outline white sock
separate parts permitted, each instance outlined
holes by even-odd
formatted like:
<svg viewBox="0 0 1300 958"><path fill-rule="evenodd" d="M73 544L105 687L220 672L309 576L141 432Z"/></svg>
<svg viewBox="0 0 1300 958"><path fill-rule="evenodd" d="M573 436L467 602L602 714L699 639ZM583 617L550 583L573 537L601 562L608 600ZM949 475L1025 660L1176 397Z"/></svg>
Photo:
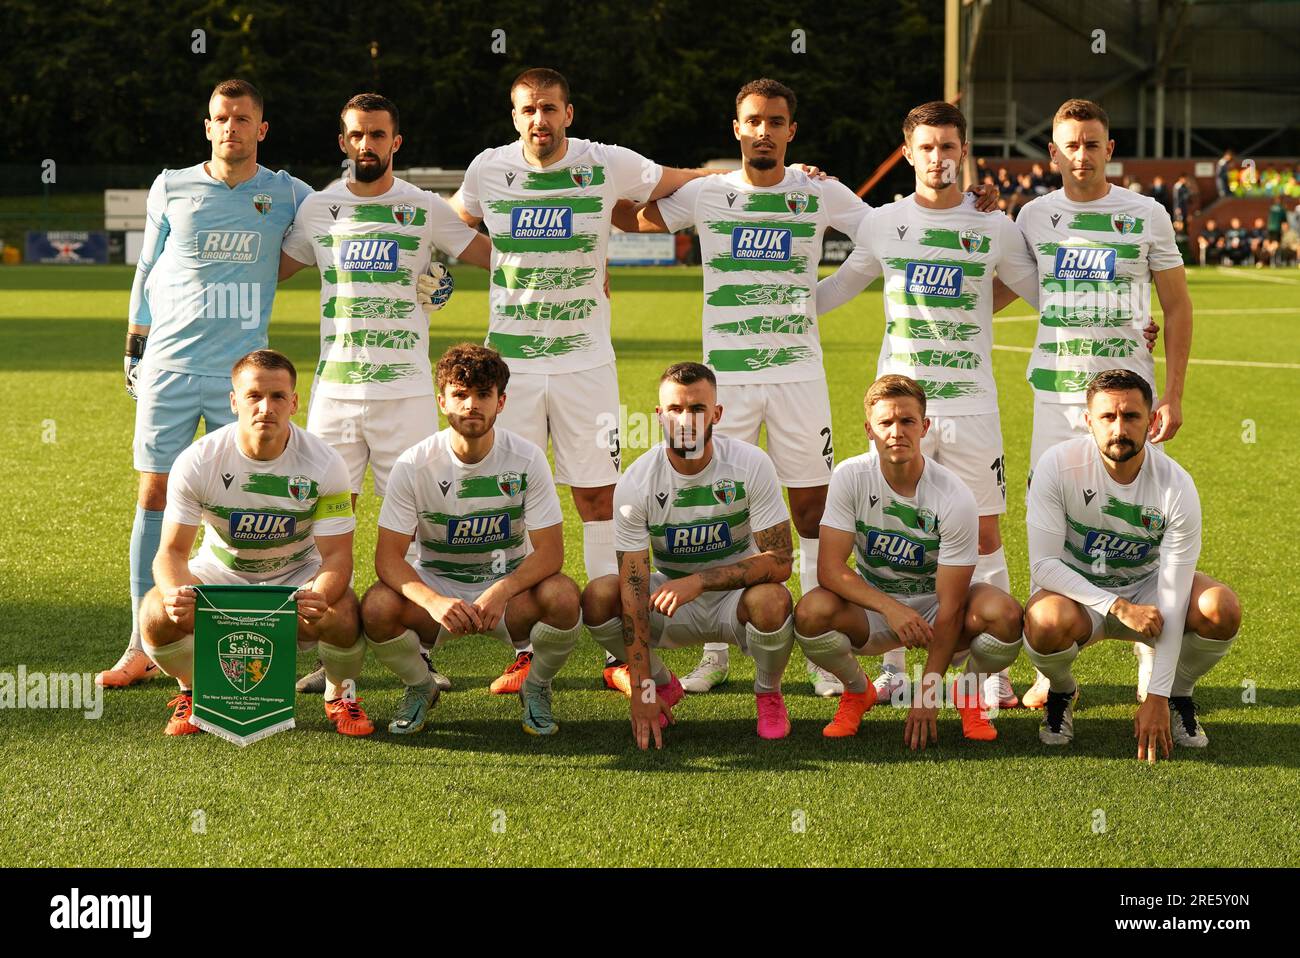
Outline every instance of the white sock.
<svg viewBox="0 0 1300 958"><path fill-rule="evenodd" d="M1011 589L1008 568L1006 563L1004 547L1000 547L991 553L978 555L972 582L981 582L990 584L1009 594Z"/></svg>
<svg viewBox="0 0 1300 958"><path fill-rule="evenodd" d="M810 539L800 536L798 540L800 553L799 562L799 574L802 594L806 594L818 586L817 570L819 539L815 538Z"/></svg>
<svg viewBox="0 0 1300 958"><path fill-rule="evenodd" d="M614 521L607 520L583 522L584 563L588 582L604 576L618 574L614 545Z"/></svg>
<svg viewBox="0 0 1300 958"><path fill-rule="evenodd" d="M844 633L832 630L817 636L808 637L795 632L795 638L809 661L835 676L849 693L865 693L867 679L853 652L850 640Z"/></svg>
<svg viewBox="0 0 1300 958"><path fill-rule="evenodd" d="M712 652L716 654L725 665L729 660L729 646L725 643L710 642L703 645L704 652Z"/></svg>
<svg viewBox="0 0 1300 958"><path fill-rule="evenodd" d="M881 658L882 669L887 671L901 673L905 672L906 668L905 652L905 648L897 648L883 654Z"/></svg>
<svg viewBox="0 0 1300 958"><path fill-rule="evenodd" d="M1072 693L1077 689L1077 684L1072 674L1071 667L1079 652L1079 646L1073 642L1064 650L1052 653L1039 653L1026 641L1024 645L1025 654L1035 666L1050 682L1050 691Z"/></svg>
<svg viewBox="0 0 1300 958"><path fill-rule="evenodd" d="M760 631L750 622L745 625L749 654L754 661L756 674L754 686L755 693L766 693L780 690L782 677L788 663L794 640L793 617L788 617L782 626L773 632L767 633Z"/></svg>
<svg viewBox="0 0 1300 958"><path fill-rule="evenodd" d="M142 639L142 648L166 675L177 679L182 690L192 689L192 682L194 655L194 634L188 634L180 641L160 646L155 646Z"/></svg>
<svg viewBox="0 0 1300 958"><path fill-rule="evenodd" d="M351 646L345 648L325 642L318 643L317 652L326 673L325 701L336 701L343 693L344 682L351 681L355 689L355 680L360 676L364 663L367 644L363 636L359 636Z"/></svg>
<svg viewBox="0 0 1300 958"><path fill-rule="evenodd" d="M1235 639L1219 640L1204 638L1193 632L1188 632L1184 634L1174 680L1170 696L1191 696L1197 680L1217 664L1220 659L1228 652Z"/></svg>
<svg viewBox="0 0 1300 958"><path fill-rule="evenodd" d="M578 622L569 629L560 629L540 621L535 624L530 631L530 636L534 653L527 681L535 685L548 686L568 658L576 644L581 633L583 623L580 616Z"/></svg>
<svg viewBox="0 0 1300 958"><path fill-rule="evenodd" d="M428 668L420 654L421 649L418 637L413 630L407 629L397 637L381 642L367 636L366 643L382 664L395 674L404 685L409 686L425 685L430 679Z"/></svg>

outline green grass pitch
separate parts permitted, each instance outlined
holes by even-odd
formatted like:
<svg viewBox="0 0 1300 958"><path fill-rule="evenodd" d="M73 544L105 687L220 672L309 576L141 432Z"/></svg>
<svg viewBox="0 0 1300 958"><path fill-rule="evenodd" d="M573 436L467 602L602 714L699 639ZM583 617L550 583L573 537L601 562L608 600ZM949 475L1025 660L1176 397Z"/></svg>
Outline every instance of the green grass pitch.
<svg viewBox="0 0 1300 958"><path fill-rule="evenodd" d="M1119 642L1092 648L1077 663L1084 695L1071 747L1047 755L1037 740L1038 713L1003 712L996 744L965 743L955 712L941 713L939 745L920 755L902 748L903 711L878 707L855 739L828 742L819 735L835 704L814 697L797 650L785 679L794 732L783 742L762 742L755 735L750 663L735 656L730 683L682 705L663 752L636 752L623 698L602 688L595 645L586 636L555 685L560 735L545 741L523 734L515 698L491 696L486 686L509 660L501 644L478 637L451 643L437 661L457 684L434 711L431 728L411 741L396 741L383 728L399 697L397 681L370 658L361 685L365 705L380 728L368 741L335 735L316 698L300 698L298 728L242 750L211 736L164 739L170 683L159 681L108 694L98 722L71 711L0 712L0 865L711 865L1300 865L1298 608L1295 477L1300 471L1300 272L1210 269L1191 272L1196 328L1183 431L1168 447L1199 483L1206 526L1201 567L1240 591L1246 618L1237 647L1197 690L1211 747L1150 768L1138 764L1132 734L1134 658ZM0 532L0 670L94 672L114 662L128 635L127 545L136 488L130 453L134 405L122 390L120 365L130 268L0 268L0 460L5 506ZM671 361L700 357L700 277L695 269L613 271L613 330L624 401L632 412L652 413L656 376ZM1023 498L1032 405L1023 370L1035 327L1019 304L997 325L995 362L1007 449L1009 508L1003 527L1014 590L1023 602L1027 585ZM883 323L875 289L823 320L838 458L864 451L859 397L873 374ZM318 351L315 273L287 283L277 298L270 340L310 374ZM485 274L460 267L458 293L434 321L432 351L484 334ZM356 548L358 591L372 583L377 499L362 497ZM583 582L580 526L563 489L569 575ZM669 666L685 672L698 653L669 652ZM1032 673L1023 655L1011 673L1022 692ZM300 384L304 419L309 375Z"/></svg>

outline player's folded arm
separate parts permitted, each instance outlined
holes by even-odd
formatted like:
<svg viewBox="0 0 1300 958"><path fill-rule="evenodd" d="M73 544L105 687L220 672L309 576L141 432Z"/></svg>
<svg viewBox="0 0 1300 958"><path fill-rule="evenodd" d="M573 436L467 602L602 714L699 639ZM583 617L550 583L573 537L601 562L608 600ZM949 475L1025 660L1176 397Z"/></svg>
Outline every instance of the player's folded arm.
<svg viewBox="0 0 1300 958"><path fill-rule="evenodd" d="M1120 596L1095 585L1063 561L1062 556L1066 539L1065 532L1045 529L1033 523L1026 523L1031 578L1042 590L1064 596L1092 609L1104 617Z"/></svg>

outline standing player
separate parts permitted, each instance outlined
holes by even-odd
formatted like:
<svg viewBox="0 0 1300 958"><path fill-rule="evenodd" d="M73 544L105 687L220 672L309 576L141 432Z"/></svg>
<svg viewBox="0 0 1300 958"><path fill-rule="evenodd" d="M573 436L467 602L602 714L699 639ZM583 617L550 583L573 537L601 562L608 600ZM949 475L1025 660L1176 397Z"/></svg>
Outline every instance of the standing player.
<svg viewBox="0 0 1300 958"><path fill-rule="evenodd" d="M530 647L528 675L519 688L525 732L545 736L559 731L551 710L551 682L573 649L581 632L579 590L563 573L562 513L544 452L534 444L494 425L505 405L510 371L498 353L479 345L463 344L449 348L437 365L437 400L450 425L404 452L394 466L380 516L375 566L380 580L366 593L362 606L363 627L376 656L406 683L406 694L388 731L399 734L419 732L439 691L419 654L421 642L431 646L449 636L468 633L492 633L513 648ZM419 543L419 574L404 558L414 535Z"/></svg>
<svg viewBox="0 0 1300 958"><path fill-rule="evenodd" d="M1026 516L1032 580L1038 586L1025 609L1025 651L1049 684L1040 736L1045 745L1064 745L1073 740L1073 706L1079 691L1070 668L1082 647L1105 638L1154 644L1153 669L1136 715L1137 757L1155 763L1158 749L1168 758L1172 744L1204 748L1208 743L1192 697L1196 681L1226 655L1240 627L1239 599L1228 587L1195 570L1201 546L1201 513L1198 493L1187 471L1147 439L1159 420L1148 378L1132 370L1112 369L1095 374L1087 388L1085 420L1091 435L1061 442L1041 454L1030 486Z"/></svg>
<svg viewBox="0 0 1300 958"><path fill-rule="evenodd" d="M266 345L282 238L292 225L296 209L311 192L310 186L286 173L271 171L257 164L257 144L268 135L261 94L247 81L232 79L217 84L210 97L204 128L212 147L210 160L186 169L162 171L149 190L144 238L131 293L125 363L127 392L137 401L133 463L139 474L137 505L130 540L130 581L133 625L129 646L113 667L98 674L96 681L106 688L126 687L157 672L142 650L139 626L139 603L153 585L151 567L159 544L167 495L167 476L178 455L191 443L201 418L208 433L233 421L229 400L229 370L238 357Z"/></svg>
<svg viewBox="0 0 1300 958"><path fill-rule="evenodd" d="M978 527L976 500L963 478L921 452L932 421L926 416L927 394L918 383L906 376L888 373L869 387L864 398L868 433L875 450L842 462L834 472L822 524L818 573L820 587L805 593L795 610L796 639L807 657L841 680L845 689L835 716L822 732L827 737L856 736L863 715L878 697L854 655L880 655L897 648L926 648L927 656L921 688L914 688L903 740L912 748L925 748L930 739L937 739L936 710L943 697L942 679L956 652L970 650L965 672L969 678L954 684L952 696L967 739L993 740L997 734L982 704L988 679L1014 662L1021 645L1022 608L1007 592L987 583L971 583L977 557ZM851 553L856 554L857 572L847 564Z"/></svg>
<svg viewBox="0 0 1300 958"><path fill-rule="evenodd" d="M555 70L541 68L524 71L511 84L512 119L520 140L481 152L470 164L463 185L451 202L467 225L486 224L493 246L487 344L500 352L511 368L512 400L503 413L502 426L545 449L548 436L553 444L556 482L569 485L583 528L584 558L588 580L615 573L611 503L621 464L619 392L610 329L610 305L604 282L612 208L620 198L641 202L662 197L704 172L664 168L629 149L566 136L574 117L567 80Z"/></svg>
<svg viewBox="0 0 1300 958"><path fill-rule="evenodd" d="M593 638L613 655L629 663L632 725L638 747L647 748L652 734L657 748L662 746L661 728L672 720L671 709L686 692L652 649L722 640L737 645L754 659L758 736L776 740L789 734L790 724L780 687L793 643L792 602L785 585L792 563L789 518L771 460L760 448L737 439L712 435L722 415L713 371L698 363L679 363L667 368L660 381L658 413L666 440L644 453L618 482L614 501L619 574L591 580L583 595L583 614Z"/></svg>
<svg viewBox="0 0 1300 958"><path fill-rule="evenodd" d="M788 489L790 509L799 540L799 573L806 590L816 581L818 532L834 459L831 412L823 363L814 293L824 231L830 227L852 237L868 207L838 180L813 178L801 169L785 166L786 149L795 136L795 93L775 80L761 79L745 84L737 94L733 132L740 145L743 167L733 173L693 180L671 194L633 210L621 210L614 223L627 231L676 231L694 226L700 238L704 280L703 341L705 363L718 377L718 402L728 413L718 432L756 445L766 423L768 450L782 485ZM688 692L706 692L727 679L729 661L726 643L708 643L698 666L681 682Z"/></svg>
<svg viewBox="0 0 1300 958"><path fill-rule="evenodd" d="M365 92L352 97L341 110L339 144L355 174L310 197L299 210L294 229L284 242L280 275L282 279L313 263L321 269L321 349L306 426L340 452L348 466L354 507L368 463L373 471L376 495L384 496L390 471L399 454L439 430L428 351L428 321L418 302L416 279L430 267L434 248L486 269L490 255L488 240L463 224L445 200L394 176L391 163L402 142L398 110L392 100ZM316 688L323 675L307 675L300 683L301 691ZM435 672L442 688L450 688L450 680Z"/></svg>
<svg viewBox="0 0 1300 958"><path fill-rule="evenodd" d="M316 643L327 670L326 713L342 735L369 735L374 728L356 701L354 684L364 664L365 644L360 641L357 598L350 587L354 519L348 492L346 468L337 452L290 421L298 406L294 365L283 354L263 348L240 358L234 366L228 401L238 421L206 434L178 456L169 488L161 545L154 566L156 582L140 607L144 648L163 672L176 678L180 687L165 734L185 734L200 730L191 724L195 597L192 586L207 584L297 585L298 644ZM202 549L194 560L188 558L201 521L205 528Z"/></svg>
<svg viewBox="0 0 1300 958"><path fill-rule="evenodd" d="M960 477L975 497L979 515L978 557L973 578L1009 594L1010 584L999 527L1000 515L1006 512L1005 460L992 358L995 273L1004 284L1032 304L1037 302L1037 266L1016 224L1006 216L981 214L957 186L957 174L968 154L964 114L949 104L938 100L912 109L904 120L904 155L915 169L915 193L869 213L855 235L855 249L840 269L817 286L818 312L826 313L862 290L883 271L886 327L878 362L878 374L895 373L914 378L924 390L935 422L921 442L922 452ZM905 682L903 649L887 655L875 688L882 699L890 697ZM1006 672L998 674L999 706L1014 707L1018 702Z"/></svg>
<svg viewBox="0 0 1300 958"><path fill-rule="evenodd" d="M1092 375L1110 367L1126 368L1142 376L1157 396L1153 356L1143 343L1142 330L1151 320L1151 288L1153 284L1165 317L1165 390L1156 403L1148 439L1158 443L1173 438L1182 424L1182 400L1192 335L1192 308L1183 265L1168 212L1155 199L1107 183L1105 167L1114 150L1106 112L1091 100L1069 99L1055 113L1049 153L1063 176L1063 189L1034 199L1021 210L1017 222L1037 257L1041 287L1040 322L1026 374L1035 395L1029 476L1044 452L1054 444L1086 434L1084 399ZM1140 642L1133 647L1139 658L1139 690L1144 688L1152 666L1152 647ZM1046 700L1047 682L1041 674L1025 696L1025 706L1039 709Z"/></svg>

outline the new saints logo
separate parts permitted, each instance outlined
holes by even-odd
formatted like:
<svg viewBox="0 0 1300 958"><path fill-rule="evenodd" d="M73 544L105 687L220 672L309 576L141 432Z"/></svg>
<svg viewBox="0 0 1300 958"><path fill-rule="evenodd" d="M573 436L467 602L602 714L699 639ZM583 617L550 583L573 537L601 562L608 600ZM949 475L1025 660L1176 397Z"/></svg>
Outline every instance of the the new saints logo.
<svg viewBox="0 0 1300 958"><path fill-rule="evenodd" d="M448 481L443 481L439 480L438 483L440 490L445 497L449 489L451 483Z"/></svg>
<svg viewBox="0 0 1300 958"><path fill-rule="evenodd" d="M808 203L808 197L807 193L799 191L792 191L785 194L786 207L795 215L801 214L807 209Z"/></svg>
<svg viewBox="0 0 1300 958"><path fill-rule="evenodd" d="M1117 213L1112 216L1111 223L1114 231L1121 234L1126 234L1131 232L1135 229L1136 222L1135 218L1130 215L1122 213Z"/></svg>
<svg viewBox="0 0 1300 958"><path fill-rule="evenodd" d="M498 486L504 495L512 497L518 494L521 488L522 482L520 475L514 472L502 473L498 478Z"/></svg>
<svg viewBox="0 0 1300 958"><path fill-rule="evenodd" d="M1050 218L1053 228L1057 227L1062 214L1051 214Z"/></svg>
<svg viewBox="0 0 1300 958"><path fill-rule="evenodd" d="M1166 517L1160 510L1153 507L1143 507L1140 516L1143 527L1148 531L1154 533L1159 533L1165 528L1166 522Z"/></svg>
<svg viewBox="0 0 1300 958"><path fill-rule="evenodd" d="M734 503L736 496L736 483L730 479L722 479L717 481L713 485L713 491L714 495L722 504L727 505Z"/></svg>
<svg viewBox="0 0 1300 958"><path fill-rule="evenodd" d="M908 228L907 226L898 226L896 228L899 240L901 240L904 238Z"/></svg>
<svg viewBox="0 0 1300 958"><path fill-rule="evenodd" d="M656 493L655 498L660 506L663 507L666 503L668 496L666 493Z"/></svg>
<svg viewBox="0 0 1300 958"><path fill-rule="evenodd" d="M299 475L289 479L287 487L290 496L298 503L305 503L310 496L312 481L310 478Z"/></svg>
<svg viewBox="0 0 1300 958"><path fill-rule="evenodd" d="M917 511L917 527L927 534L933 533L937 525L937 516L933 511L927 508L922 508Z"/></svg>
<svg viewBox="0 0 1300 958"><path fill-rule="evenodd" d="M252 200L254 206L258 213L264 215L270 211L272 206L272 199L271 195L264 193L259 193L254 196Z"/></svg>
<svg viewBox="0 0 1300 958"><path fill-rule="evenodd" d="M265 678L272 660L273 645L265 636L252 632L234 632L218 640L217 647L222 672L231 685L240 693L248 693Z"/></svg>
<svg viewBox="0 0 1300 958"><path fill-rule="evenodd" d="M964 252L973 253L979 250L984 238L982 234L978 231L973 229L962 230L959 236L959 241Z"/></svg>
<svg viewBox="0 0 1300 958"><path fill-rule="evenodd" d="M733 191L727 194L727 201L729 207L733 207L735 199L737 198L737 194Z"/></svg>
<svg viewBox="0 0 1300 958"><path fill-rule="evenodd" d="M329 205L329 210L331 214L332 220L337 220L338 213L340 212L341 206L337 204Z"/></svg>
<svg viewBox="0 0 1300 958"><path fill-rule="evenodd" d="M581 188L586 188L591 182L593 178L593 171L591 167L587 165L581 165L570 168L570 176L575 185Z"/></svg>
<svg viewBox="0 0 1300 958"><path fill-rule="evenodd" d="M1090 504L1096 494L1095 490L1089 489L1084 489L1083 494L1086 505Z"/></svg>
<svg viewBox="0 0 1300 958"><path fill-rule="evenodd" d="M223 473L222 476L223 483L225 488L229 490L232 480L233 482L233 474L227 473Z"/></svg>
<svg viewBox="0 0 1300 958"><path fill-rule="evenodd" d="M512 171L506 171L504 175L508 187L511 186L516 176L516 173Z"/></svg>
<svg viewBox="0 0 1300 958"><path fill-rule="evenodd" d="M411 224L414 220L416 211L414 206L407 204L402 204L393 206L392 210L395 222L399 225L404 226Z"/></svg>

